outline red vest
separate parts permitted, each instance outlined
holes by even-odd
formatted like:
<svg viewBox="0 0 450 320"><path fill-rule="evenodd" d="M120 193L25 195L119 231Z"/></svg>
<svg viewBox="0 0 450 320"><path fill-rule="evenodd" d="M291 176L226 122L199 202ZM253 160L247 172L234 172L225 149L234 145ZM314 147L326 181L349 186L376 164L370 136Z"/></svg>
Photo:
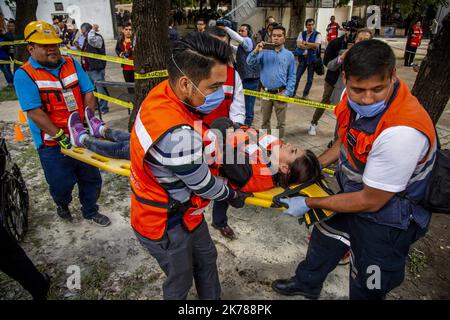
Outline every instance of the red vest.
<svg viewBox="0 0 450 320"><path fill-rule="evenodd" d="M338 36L338 32L339 24L336 22L332 23L330 23L327 28L328 30L327 37L327 41L329 42L337 38Z"/></svg>
<svg viewBox="0 0 450 320"><path fill-rule="evenodd" d="M418 47L420 46L423 35L423 33L422 28L415 25L412 28L412 33L410 36L409 41L409 45L412 47Z"/></svg>
<svg viewBox="0 0 450 320"><path fill-rule="evenodd" d="M198 115L191 112L180 102L170 86L167 79L151 90L143 102L135 121L130 140L130 151L131 169L130 182L132 191L131 204L131 225L138 233L147 238L154 240L161 239L165 233L168 217L173 211L174 200L169 198L169 193L158 183L156 178L148 169L144 162L144 157L149 150L165 133L174 128L185 125L191 127L203 136L207 130L202 124ZM203 212L210 201L193 194L190 200L190 206L183 215L182 219L186 228L191 232L203 222ZM217 171L211 170L213 175L217 175Z"/></svg>
<svg viewBox="0 0 450 320"><path fill-rule="evenodd" d="M235 84L235 69L231 66L227 64L227 79L223 86L224 94L225 92L225 97L222 103L214 110L208 114L203 117L203 121L209 126L215 120L222 117L229 117L230 107L233 101Z"/></svg>
<svg viewBox="0 0 450 320"><path fill-rule="evenodd" d="M41 109L45 112L54 125L63 129L66 134L69 133L67 124L70 114L63 96L63 92L67 90L71 90L75 98L82 123L84 119L84 103L78 81L78 77L75 65L71 57L64 57L66 62L62 64L58 78L42 68L34 69L28 61L21 67L37 85L42 103ZM46 146L53 146L58 144L50 136L43 131L41 131L42 140Z"/></svg>

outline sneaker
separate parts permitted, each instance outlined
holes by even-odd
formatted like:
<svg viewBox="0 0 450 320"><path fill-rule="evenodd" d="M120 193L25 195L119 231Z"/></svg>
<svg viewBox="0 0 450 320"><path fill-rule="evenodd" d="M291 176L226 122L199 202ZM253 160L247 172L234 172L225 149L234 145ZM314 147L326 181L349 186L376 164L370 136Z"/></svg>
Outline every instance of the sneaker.
<svg viewBox="0 0 450 320"><path fill-rule="evenodd" d="M62 205L57 207L57 215L63 219L71 222L72 220L72 216L68 206L66 205Z"/></svg>
<svg viewBox="0 0 450 320"><path fill-rule="evenodd" d="M83 134L87 134L87 132L82 123L78 112L73 112L70 116L68 122L68 127L70 135L71 144L76 147L83 147L82 142L81 144L80 138Z"/></svg>
<svg viewBox="0 0 450 320"><path fill-rule="evenodd" d="M86 121L88 125L90 135L96 137L94 138L98 138L102 137L100 130L104 125L104 124L100 119L96 117L93 111L88 107L86 107L85 111L85 115Z"/></svg>
<svg viewBox="0 0 450 320"><path fill-rule="evenodd" d="M308 130L308 135L312 136L316 136L317 132L316 134L316 125L312 124L311 124Z"/></svg>
<svg viewBox="0 0 450 320"><path fill-rule="evenodd" d="M87 220L91 221L100 226L105 227L111 224L111 223L110 219L106 216L102 214L98 213L92 217L87 219Z"/></svg>

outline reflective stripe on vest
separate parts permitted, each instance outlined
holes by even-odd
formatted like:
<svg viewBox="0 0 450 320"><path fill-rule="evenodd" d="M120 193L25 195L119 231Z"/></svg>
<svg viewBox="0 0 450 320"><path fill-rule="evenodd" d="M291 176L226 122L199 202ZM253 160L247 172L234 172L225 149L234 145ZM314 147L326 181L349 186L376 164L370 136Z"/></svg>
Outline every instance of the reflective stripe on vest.
<svg viewBox="0 0 450 320"><path fill-rule="evenodd" d="M54 125L63 129L68 135L68 129L67 124L70 113L67 107L63 94L67 90L71 90L75 99L77 106L77 111L79 112L82 123L84 119L84 102L78 82L78 76L74 62L71 57L64 57L65 62L61 66L58 78L43 68L34 69L28 60L21 68L30 76L38 88L42 104L41 108L47 115ZM49 135L41 130L41 137L45 145L49 146L53 146L57 144Z"/></svg>

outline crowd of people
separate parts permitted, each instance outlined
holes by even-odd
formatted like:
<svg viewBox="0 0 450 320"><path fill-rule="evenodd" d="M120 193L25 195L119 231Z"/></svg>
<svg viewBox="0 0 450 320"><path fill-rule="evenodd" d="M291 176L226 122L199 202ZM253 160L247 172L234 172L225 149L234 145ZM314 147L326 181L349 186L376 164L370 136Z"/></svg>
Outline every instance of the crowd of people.
<svg viewBox="0 0 450 320"><path fill-rule="evenodd" d="M410 245L425 234L430 221L431 212L417 203L423 198L436 156L436 135L431 119L396 73L396 58L388 44L373 39L371 30L342 27L331 17L327 37L330 41L325 51L323 62L327 67L322 103L336 103L336 133L328 150L319 155L284 141L287 103L269 99L261 99L262 124L259 132L253 128L255 98L243 95L244 88L294 98L302 75L307 71L307 79L302 98L308 99L316 64L321 55L322 35L315 30L315 20L311 18L305 20L305 30L298 35L295 52L285 49L286 29L272 17L267 17L265 27L254 34L251 25L243 24L235 31L230 21L219 19L212 25L206 18L196 17L196 30L181 38L173 32L174 22L170 22L168 36L172 38L167 68L168 77L149 92L142 104L131 134L112 129L95 116L94 83L105 78L106 61L83 57L81 64L69 56L62 57L59 46L76 47L88 53L105 54L105 43L98 26L83 22L78 31L73 22L54 20L54 26L38 20L28 24L24 33L30 58L13 76L20 107L27 113L33 138L58 216L67 221L73 219L69 206L74 185L78 184L82 214L85 219L105 228L111 220L99 212L97 201L101 191L102 181L99 169L63 155L60 150L74 146L85 147L108 156L131 159L131 225L138 240L158 262L166 276L163 286L164 299L186 299L194 279L199 299L220 299L221 290L217 265L217 252L203 215L206 207L212 202L213 227L232 240L236 236L228 223L227 211L230 206L240 209L252 193L302 183L322 183L321 169L337 162L340 169L335 173L342 193L325 197L283 197L279 200L285 214L301 219L311 209L338 212L331 218L314 226L306 255L291 278L274 280L272 290L283 295L300 295L317 300L327 276L347 253L351 252L349 283L349 299L382 299L403 281L405 265ZM116 47L117 56L129 59L133 57L133 31L130 21L126 21ZM26 287L37 285L35 297L43 299L48 288L48 277L35 272L30 276L19 273L13 276ZM374 288L368 286L368 267L379 266L383 281ZM321 112L314 113L308 133L314 136ZM278 134L274 134L270 121L273 109L276 113ZM131 83L133 70L123 65L123 76ZM416 41L421 31L415 28L410 38ZM108 111L107 101L98 105L102 113ZM236 162L236 155L243 156L244 163ZM85 120L89 130L82 126Z"/></svg>

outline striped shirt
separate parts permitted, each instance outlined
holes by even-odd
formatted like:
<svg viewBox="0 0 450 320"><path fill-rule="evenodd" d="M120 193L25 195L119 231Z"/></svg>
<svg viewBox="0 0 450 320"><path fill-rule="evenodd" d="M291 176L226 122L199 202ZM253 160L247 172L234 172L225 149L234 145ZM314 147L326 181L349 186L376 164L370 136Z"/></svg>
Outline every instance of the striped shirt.
<svg viewBox="0 0 450 320"><path fill-rule="evenodd" d="M203 198L217 201L226 200L234 196L234 192L229 189L224 179L213 176L210 171L208 165L204 162L202 136L192 128L188 126L183 126L168 132L154 145L150 149L145 158L145 164L165 190L167 190L172 198L183 203L189 200L193 192L197 195Z"/></svg>

